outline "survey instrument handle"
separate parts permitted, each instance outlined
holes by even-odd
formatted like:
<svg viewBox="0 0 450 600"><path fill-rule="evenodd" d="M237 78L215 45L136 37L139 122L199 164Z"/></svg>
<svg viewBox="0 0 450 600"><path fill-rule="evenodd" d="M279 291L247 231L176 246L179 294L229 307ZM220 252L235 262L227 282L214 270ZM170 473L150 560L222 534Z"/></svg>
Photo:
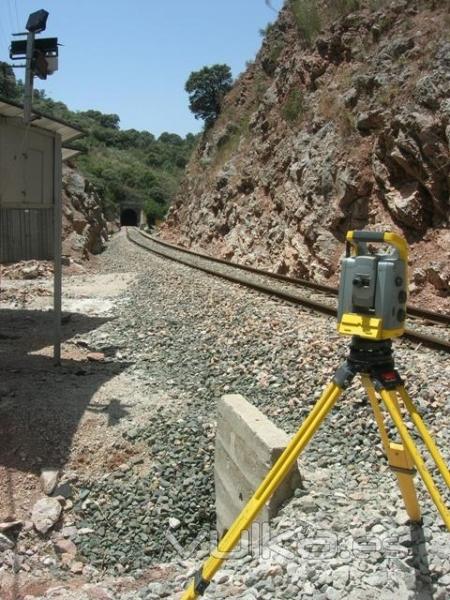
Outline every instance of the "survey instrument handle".
<svg viewBox="0 0 450 600"><path fill-rule="evenodd" d="M346 240L352 244L359 242L371 242L386 243L394 246L397 250L401 259L407 262L408 258L408 248L405 239L399 235L393 232L386 232L366 231L354 230L347 232Z"/></svg>

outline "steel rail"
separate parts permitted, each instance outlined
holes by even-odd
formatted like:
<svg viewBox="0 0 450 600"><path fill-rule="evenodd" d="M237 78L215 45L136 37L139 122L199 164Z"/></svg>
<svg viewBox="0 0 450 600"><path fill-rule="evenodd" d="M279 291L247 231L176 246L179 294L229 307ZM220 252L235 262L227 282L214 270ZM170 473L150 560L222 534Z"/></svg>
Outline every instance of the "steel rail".
<svg viewBox="0 0 450 600"><path fill-rule="evenodd" d="M308 308L329 316L337 316L337 310L329 305L306 297L295 295L287 291L278 290L264 284L253 282L225 273L220 273L212 269L205 266L195 265L179 257L174 257L149 247L131 236L127 227L126 231L127 239L138 246L159 256L204 272L211 275L225 279L234 283L238 283L267 295L278 298L296 305L306 306ZM419 344L438 350L446 352L450 352L450 342L446 340L427 334L422 333L406 328L403 337ZM244 266L221 259L217 259L175 246L166 242L162 242L158 240L157 243L179 252L187 253L202 259L221 263L231 267L238 268ZM245 266L245 270L250 270L258 275L267 276L267 272L251 267ZM156 241L150 236L136 229L136 230L141 237L148 239L152 242Z"/></svg>
<svg viewBox="0 0 450 600"><path fill-rule="evenodd" d="M159 256L185 265L194 268L211 275L222 278L235 283L239 283L245 286L275 297L297 304L303 305L328 315L335 315L336 311L333 307L310 299L297 296L288 292L277 290L267 286L229 275L224 273L220 273L207 267L193 264L180 258L173 257L157 250L150 248L144 244L132 238L127 229L127 236L130 241L143 248Z"/></svg>
<svg viewBox="0 0 450 600"><path fill-rule="evenodd" d="M292 285L298 285L338 296L338 288L328 285L288 276L261 269L229 260L211 256L204 253L194 251L190 249L161 240L139 230L139 234L160 245L182 252L201 258L243 270L249 272L288 283ZM438 313L413 306L408 305L407 309L408 315L431 321L450 325L450 315L443 313Z"/></svg>

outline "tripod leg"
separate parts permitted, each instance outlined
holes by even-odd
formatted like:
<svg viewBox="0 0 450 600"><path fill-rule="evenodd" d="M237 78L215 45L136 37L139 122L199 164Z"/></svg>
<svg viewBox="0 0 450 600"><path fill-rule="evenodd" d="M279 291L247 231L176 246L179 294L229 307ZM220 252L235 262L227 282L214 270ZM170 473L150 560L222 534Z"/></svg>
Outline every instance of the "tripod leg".
<svg viewBox="0 0 450 600"><path fill-rule="evenodd" d="M380 434L382 442L386 455L390 454L389 453L389 446L390 442L385 426L383 415L380 408L378 400L375 393L375 390L368 376L366 375L361 375L361 380L369 399L375 418Z"/></svg>
<svg viewBox="0 0 450 600"><path fill-rule="evenodd" d="M417 410L403 385L396 388L403 401L412 421L419 432L425 445L433 458L435 463L447 486L450 488L450 473L441 454Z"/></svg>
<svg viewBox="0 0 450 600"><path fill-rule="evenodd" d="M415 445L413 440L409 433L403 420L397 405L397 395L398 387L394 390L380 389L380 395L388 411L398 430L403 442L411 457L432 499L443 519L446 526L450 531L450 513L445 504L418 450Z"/></svg>
<svg viewBox="0 0 450 600"><path fill-rule="evenodd" d="M384 420L373 385L368 376L362 375L362 382L368 395L380 433L382 442L391 470L395 473L408 516L413 521L418 523L421 519L421 513L413 478L415 473L412 457L402 444L392 442L389 438L385 426ZM395 401L395 406L398 411L398 405Z"/></svg>
<svg viewBox="0 0 450 600"><path fill-rule="evenodd" d="M203 594L213 577L240 539L243 532L247 530L261 509L289 472L300 454L311 439L339 397L342 393L342 388L333 382L327 387L298 431L260 485L253 496L248 502L226 534L219 543L216 549L206 561L184 593L181 600L193 600Z"/></svg>

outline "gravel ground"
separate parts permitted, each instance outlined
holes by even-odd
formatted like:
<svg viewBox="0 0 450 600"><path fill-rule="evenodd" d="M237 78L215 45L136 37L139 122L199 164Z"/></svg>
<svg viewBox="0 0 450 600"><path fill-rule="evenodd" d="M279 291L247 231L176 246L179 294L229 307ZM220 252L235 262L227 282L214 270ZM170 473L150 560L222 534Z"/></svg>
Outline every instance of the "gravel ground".
<svg viewBox="0 0 450 600"><path fill-rule="evenodd" d="M73 516L78 532L75 541L82 560L91 565L94 580L105 574L129 576L137 582L129 592L114 581L104 583L104 598L178 598L187 574L209 553L206 537L214 528L214 491L213 487L215 406L223 393L240 393L289 433L294 433L345 356L348 341L336 335L334 320L266 297L157 257L131 245L122 233L115 237L99 265L104 272L136 272L139 280L116 305L117 318L78 339L93 351L106 352L108 360L130 364L127 371L142 394L152 397L146 414L122 427L117 447L134 445L140 450L130 454L132 458L102 476L78 478L75 484ZM358 381L354 382L312 441L300 462L305 486L271 524L270 537L262 551L228 561L204 597L245 599L302 598L325 599L414 598L444 600L450 593L450 539L438 513L418 483L425 518L423 528L408 524L395 482L382 457L377 431ZM447 461L449 457L450 369L447 356L397 340L395 350L398 367ZM83 600L98 596L87 586L71 592L65 587L39 597ZM158 581L142 584L146 569L157 566L171 573Z"/></svg>

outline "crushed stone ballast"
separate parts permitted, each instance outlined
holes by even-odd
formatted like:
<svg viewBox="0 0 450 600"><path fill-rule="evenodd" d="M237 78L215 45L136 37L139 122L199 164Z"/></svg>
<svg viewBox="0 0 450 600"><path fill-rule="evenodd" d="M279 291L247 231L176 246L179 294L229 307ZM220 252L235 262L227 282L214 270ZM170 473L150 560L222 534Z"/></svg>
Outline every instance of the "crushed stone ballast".
<svg viewBox="0 0 450 600"><path fill-rule="evenodd" d="M214 257L159 240L135 228L127 228L126 234L129 241L161 257L176 261L190 267L198 269L210 275L217 276L232 282L241 284L260 292L276 297L288 302L304 306L318 312L331 316L336 316L335 298L338 290L332 287L300 279L293 278L225 260ZM439 351L450 352L450 340L435 336L424 330L425 326L420 324L405 330L404 337L413 342ZM415 317L441 324L450 324L450 317L446 314L434 312L415 307L408 307L409 313L413 313ZM259 280L235 275L240 271L245 271L253 274L261 278L275 279L283 283L283 287L276 287ZM165 252L149 246L149 242L165 248ZM326 302L316 297L325 294L329 295ZM182 256L183 254L197 259L195 263ZM307 290L313 290L308 297L303 294ZM297 294L299 286L302 286L302 295ZM210 263L221 266L215 268Z"/></svg>

